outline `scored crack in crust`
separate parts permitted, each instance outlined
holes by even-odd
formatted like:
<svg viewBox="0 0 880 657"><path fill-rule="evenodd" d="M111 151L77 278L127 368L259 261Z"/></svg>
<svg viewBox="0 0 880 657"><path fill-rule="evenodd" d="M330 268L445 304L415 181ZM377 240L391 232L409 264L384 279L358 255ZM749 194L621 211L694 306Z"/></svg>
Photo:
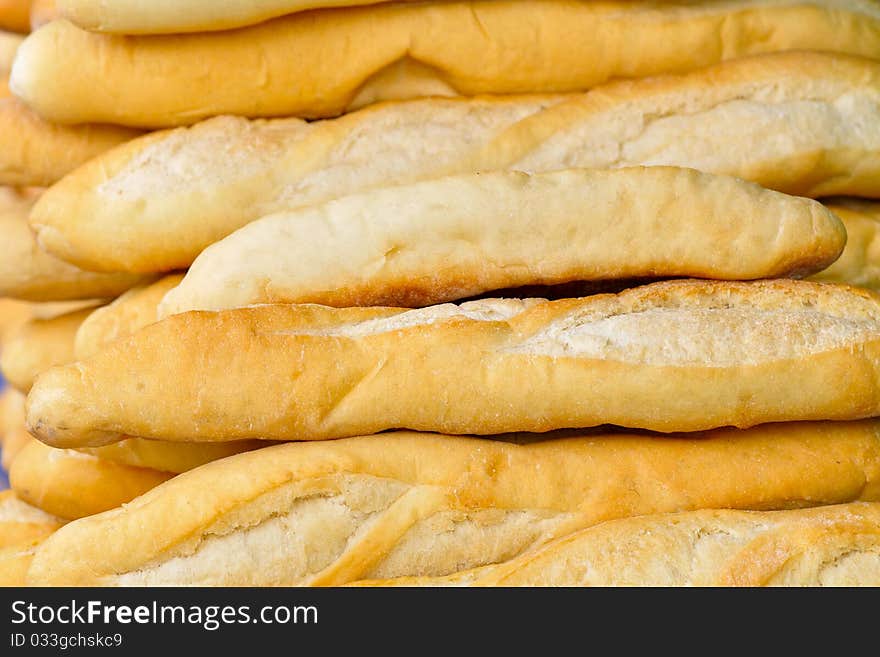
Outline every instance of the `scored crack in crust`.
<svg viewBox="0 0 880 657"><path fill-rule="evenodd" d="M159 271L187 267L205 247L260 217L326 201L386 185L410 183L451 174L509 169L539 172L575 167L606 168L647 164L692 167L712 173L737 176L786 193L807 196L847 195L880 196L880 64L871 60L814 53L783 53L737 60L687 74L612 83L586 94L500 98L436 99L381 104L336 119L308 124L297 119L257 120L221 116L187 128L150 134L97 157L52 188L35 207L30 219L45 249L94 270Z"/></svg>
<svg viewBox="0 0 880 657"><path fill-rule="evenodd" d="M880 307L873 293L844 286L777 280L753 282L671 281L634 288L621 293L549 302L486 300L410 311L390 308L332 308L310 305L269 305L218 312L197 311L169 317L107 347L90 359L42 373L28 398L28 426L41 440L58 447L98 446L128 435L179 441L224 441L240 439L317 440L372 433L397 428L465 434L489 434L614 424L661 431L691 431L731 425L743 428L766 422L870 417L880 412ZM626 336L640 347L632 352L621 347Z"/></svg>
<svg viewBox="0 0 880 657"><path fill-rule="evenodd" d="M865 586L880 586L880 504L856 503L802 510L762 512L725 510L705 510L619 519L581 530L506 562L440 577L416 577L352 582L358 586Z"/></svg>
<svg viewBox="0 0 880 657"><path fill-rule="evenodd" d="M660 438L648 435L567 432L540 441L536 436L501 436L518 442L399 432L317 443L292 443L231 457L180 475L122 508L76 522L44 544L31 569L32 585L338 585L358 580L419 576L444 576L508 560L550 540L609 519L698 508L777 509L880 499L880 442L875 421L847 423L792 423Z"/></svg>

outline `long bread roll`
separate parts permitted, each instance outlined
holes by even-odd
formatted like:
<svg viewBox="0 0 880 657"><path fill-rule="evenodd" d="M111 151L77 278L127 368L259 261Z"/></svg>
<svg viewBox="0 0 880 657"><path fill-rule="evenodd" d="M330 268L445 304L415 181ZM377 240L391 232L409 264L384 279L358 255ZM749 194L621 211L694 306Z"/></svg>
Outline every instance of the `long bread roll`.
<svg viewBox="0 0 880 657"><path fill-rule="evenodd" d="M703 510L620 519L584 529L509 561L440 578L411 578L355 582L360 586L446 586L880 586L880 504L855 503L809 509L765 512L725 510Z"/></svg>
<svg viewBox="0 0 880 657"><path fill-rule="evenodd" d="M425 100L375 106L340 118L311 124L295 119L261 121L222 116L188 128L150 134L113 149L76 170L43 195L30 217L45 249L88 269L108 271L163 271L187 267L204 248L260 217L391 184L403 184L458 173L511 169L538 172L576 167L613 168L645 164L681 166L744 178L786 193L807 196L839 194L880 197L880 64L863 59L804 53L788 53L729 62L690 74L610 84L589 93L569 96Z"/></svg>
<svg viewBox="0 0 880 657"><path fill-rule="evenodd" d="M108 344L121 338L126 337L157 320L159 304L167 293L181 282L182 275L172 274L152 283L134 287L107 305L97 309L86 318L79 327L75 336L74 355L78 361L95 354Z"/></svg>
<svg viewBox="0 0 880 657"><path fill-rule="evenodd" d="M191 312L169 317L105 348L94 357L40 374L28 398L27 423L36 436L57 447L97 446L118 440L121 435L184 441L220 441L249 438L315 440L368 434L391 428L484 434L613 424L669 432L780 421L861 418L880 414L880 298L857 288L792 281L737 283L684 280L653 284L614 294L550 302L494 299L406 311L399 309L272 305L218 312Z"/></svg>
<svg viewBox="0 0 880 657"><path fill-rule="evenodd" d="M144 127L186 125L214 115L328 117L377 101L429 96L567 92L587 89L614 78L629 78L690 70L747 55L806 49L880 58L880 9L874 3L842 0L780 0L758 3L753 0L718 0L696 3L586 2L579 0L461 0L431 3L395 3L294 15L237 30L191 35L128 37L87 32L64 20L54 21L28 36L16 59L10 85L15 93L48 120L63 123L108 123Z"/></svg>
<svg viewBox="0 0 880 657"><path fill-rule="evenodd" d="M33 506L63 519L72 520L103 512L121 506L173 477L171 473L146 468L124 465L72 450L60 450L48 446L32 438L21 450L12 462L9 474L10 485L20 499Z"/></svg>
<svg viewBox="0 0 880 657"><path fill-rule="evenodd" d="M873 289L880 289L880 202L841 198L826 200L826 206L843 221L847 235L847 244L839 259L825 270L811 277L815 281L846 283Z"/></svg>
<svg viewBox="0 0 880 657"><path fill-rule="evenodd" d="M45 186L53 184L84 163L108 150L140 135L141 131L116 126L102 125L65 126L47 122L16 98L0 98L0 185L27 186Z"/></svg>
<svg viewBox="0 0 880 657"><path fill-rule="evenodd" d="M303 210L269 216L240 229L199 256L181 284L166 295L159 316L193 310L219 310L261 303L315 303L334 306L388 306L417 307L457 300L508 288L610 279L693 277L732 280L785 277L819 271L838 258L846 241L845 229L837 217L817 202L773 192L742 180L669 167L643 167L614 170L570 170L531 175L520 172L469 174L367 192Z"/></svg>
<svg viewBox="0 0 880 657"><path fill-rule="evenodd" d="M57 301L111 297L116 296L145 280L143 276L129 273L100 273L84 271L41 250L28 223L28 214L38 196L33 190L23 192L0 186L0 232L3 242L3 251L0 260L0 295L33 301Z"/></svg>
<svg viewBox="0 0 880 657"><path fill-rule="evenodd" d="M77 330L86 317L92 312L94 308L86 308L46 319L31 319L16 330L4 344L0 359L0 369L7 380L20 391L27 392L38 374L54 366L74 361L74 346Z"/></svg>
<svg viewBox="0 0 880 657"><path fill-rule="evenodd" d="M84 29L92 31L128 34L171 34L223 30L255 24L284 15L313 9L377 4L386 0L225 0L221 2L209 0L113 0L57 0L57 12ZM47 0L35 0L34 6L41 4Z"/></svg>
<svg viewBox="0 0 880 657"><path fill-rule="evenodd" d="M572 434L537 442L526 436L512 437L524 444L482 439L400 432L320 443L291 443L231 457L180 475L120 509L79 521L57 533L42 546L31 569L32 583L54 585L336 585L362 579L424 575L439 576L510 559L536 545L605 520L643 514L703 508L775 509L880 498L880 442L875 421L852 423L792 423L661 439L654 436L615 434Z"/></svg>

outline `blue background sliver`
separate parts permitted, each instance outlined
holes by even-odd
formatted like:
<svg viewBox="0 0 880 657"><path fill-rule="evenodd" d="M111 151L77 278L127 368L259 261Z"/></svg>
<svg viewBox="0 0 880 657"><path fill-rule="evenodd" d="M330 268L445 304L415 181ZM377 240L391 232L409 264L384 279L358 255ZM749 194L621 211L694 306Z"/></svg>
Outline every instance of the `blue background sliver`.
<svg viewBox="0 0 880 657"><path fill-rule="evenodd" d="M7 473L0 466L0 490L7 489L9 486ZM0 393L6 387L6 382L3 378L1 373L0 376Z"/></svg>

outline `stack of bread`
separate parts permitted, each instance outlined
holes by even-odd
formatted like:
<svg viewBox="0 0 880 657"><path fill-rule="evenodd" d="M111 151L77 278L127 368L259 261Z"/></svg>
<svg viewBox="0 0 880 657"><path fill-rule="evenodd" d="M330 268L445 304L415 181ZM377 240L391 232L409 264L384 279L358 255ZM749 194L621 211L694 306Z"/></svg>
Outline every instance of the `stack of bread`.
<svg viewBox="0 0 880 657"><path fill-rule="evenodd" d="M39 585L880 585L880 314L880 152L880 5L864 0L457 1L275 0L260 2L57 0L58 17L19 45L9 81L18 124L0 136L14 145L0 182L29 189L9 192L11 251L0 265L0 294L32 301L94 300L62 316L29 320L4 342L1 368L18 392L8 393L3 434L20 436L5 504L22 540L0 551L0 582Z"/></svg>

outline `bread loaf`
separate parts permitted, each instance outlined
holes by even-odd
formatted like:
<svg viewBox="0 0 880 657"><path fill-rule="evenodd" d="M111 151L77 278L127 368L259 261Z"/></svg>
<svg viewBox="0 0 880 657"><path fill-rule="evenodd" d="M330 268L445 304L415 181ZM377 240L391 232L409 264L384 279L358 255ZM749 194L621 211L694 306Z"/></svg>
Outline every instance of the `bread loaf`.
<svg viewBox="0 0 880 657"><path fill-rule="evenodd" d="M584 529L509 561L440 578L412 578L357 582L358 586L442 586L446 585L495 586L880 586L880 504L856 503L809 509L765 512L724 510L703 510L620 519Z"/></svg>
<svg viewBox="0 0 880 657"><path fill-rule="evenodd" d="M25 33L29 32L29 16L31 0L0 0L0 30L6 30L14 32Z"/></svg>
<svg viewBox="0 0 880 657"><path fill-rule="evenodd" d="M152 0L146 3L141 0L114 0L110 2L99 0L58 0L58 10L61 15L84 29L95 31L128 34L152 34L197 32L221 30L250 25L288 14L317 8L340 7L376 4L384 0L225 0L221 3L210 0ZM47 0L35 0L35 6Z"/></svg>
<svg viewBox="0 0 880 657"><path fill-rule="evenodd" d="M86 299L115 296L145 280L143 276L127 273L100 273L84 271L41 250L28 224L28 214L36 198L36 193L32 191L22 192L0 186L0 233L3 239L3 255L0 259L0 295L35 301Z"/></svg>
<svg viewBox="0 0 880 657"><path fill-rule="evenodd" d="M12 463L9 474L10 485L18 497L29 504L55 516L68 520L73 520L109 510L126 503L171 478L173 474L150 469L124 465L72 450L60 450L45 445L37 440L31 439L19 452Z"/></svg>
<svg viewBox="0 0 880 657"><path fill-rule="evenodd" d="M74 354L78 361L95 354L108 344L116 340L129 335L157 320L157 307L166 293L180 283L182 275L173 274L165 277L155 282L134 287L109 304L92 312L80 325L75 336Z"/></svg>
<svg viewBox="0 0 880 657"><path fill-rule="evenodd" d="M380 105L336 119L308 124L297 119L258 121L223 116L189 128L151 134L113 149L76 170L43 195L30 217L44 248L89 270L151 272L187 267L204 248L260 217L392 184L404 184L456 173L510 169L539 172L570 168L614 168L646 164L681 166L744 178L787 193L806 196L851 195L880 197L880 64L864 59L805 53L788 53L734 61L685 75L610 84L586 94L498 99L436 99Z"/></svg>
<svg viewBox="0 0 880 657"><path fill-rule="evenodd" d="M139 135L140 131L115 126L97 125L64 126L47 122L15 98L0 98L0 185L27 186L45 186L53 184L67 174L94 157Z"/></svg>
<svg viewBox="0 0 880 657"><path fill-rule="evenodd" d="M880 202L876 202L847 198L826 200L826 206L844 222L847 234L847 244L840 258L829 267L811 278L816 281L846 283L873 289L880 289Z"/></svg>
<svg viewBox="0 0 880 657"><path fill-rule="evenodd" d="M291 443L227 458L178 476L122 508L69 524L42 545L31 568L31 583L41 585L336 585L367 578L443 575L511 559L537 545L608 519L697 508L789 508L880 497L880 442L875 421L852 423L792 423L661 439L646 435L572 433L537 442L533 436L510 436L515 442L400 432L318 443Z"/></svg>
<svg viewBox="0 0 880 657"><path fill-rule="evenodd" d="M150 128L189 124L214 115L328 117L378 101L430 96L567 92L587 89L615 78L631 78L690 70L747 55L807 49L879 58L880 54L880 11L875 4L856 0L780 0L758 3L753 0L717 0L695 4L649 4L624 1L595 3L578 0L455 0L446 2L394 3L293 15L237 30L188 35L129 37L86 32L65 20L54 21L33 33L22 46L13 69L10 88L46 119L61 123L109 123Z"/></svg>
<svg viewBox="0 0 880 657"><path fill-rule="evenodd" d="M263 303L315 303L334 306L388 306L417 307L458 300L506 288L611 279L689 277L735 280L781 277L816 272L837 259L847 239L842 223L818 202L780 194L740 180L671 167L640 167L615 170L570 170L531 175L519 172L468 174L372 191L297 211L269 216L246 226L201 254L181 284L167 294L160 308L160 317L189 310L219 310Z"/></svg>
<svg viewBox="0 0 880 657"><path fill-rule="evenodd" d="M185 441L220 441L249 438L313 440L368 434L395 428L463 434L489 434L611 424L662 431L692 431L730 425L741 427L776 421L862 418L880 414L880 391L877 386L880 351L880 299L869 292L847 287L784 280L747 283L684 281L659 283L612 294L550 302L493 299L417 310L270 305L220 312L191 312L169 317L109 346L91 358L42 373L28 398L27 424L43 441L58 447L96 446L118 440L121 435Z"/></svg>
<svg viewBox="0 0 880 657"><path fill-rule="evenodd" d="M47 319L33 319L28 321L8 338L0 355L0 369L7 380L20 391L27 392L38 374L56 365L71 362L74 358L74 343L77 330L84 319L92 312L93 308L87 308Z"/></svg>

